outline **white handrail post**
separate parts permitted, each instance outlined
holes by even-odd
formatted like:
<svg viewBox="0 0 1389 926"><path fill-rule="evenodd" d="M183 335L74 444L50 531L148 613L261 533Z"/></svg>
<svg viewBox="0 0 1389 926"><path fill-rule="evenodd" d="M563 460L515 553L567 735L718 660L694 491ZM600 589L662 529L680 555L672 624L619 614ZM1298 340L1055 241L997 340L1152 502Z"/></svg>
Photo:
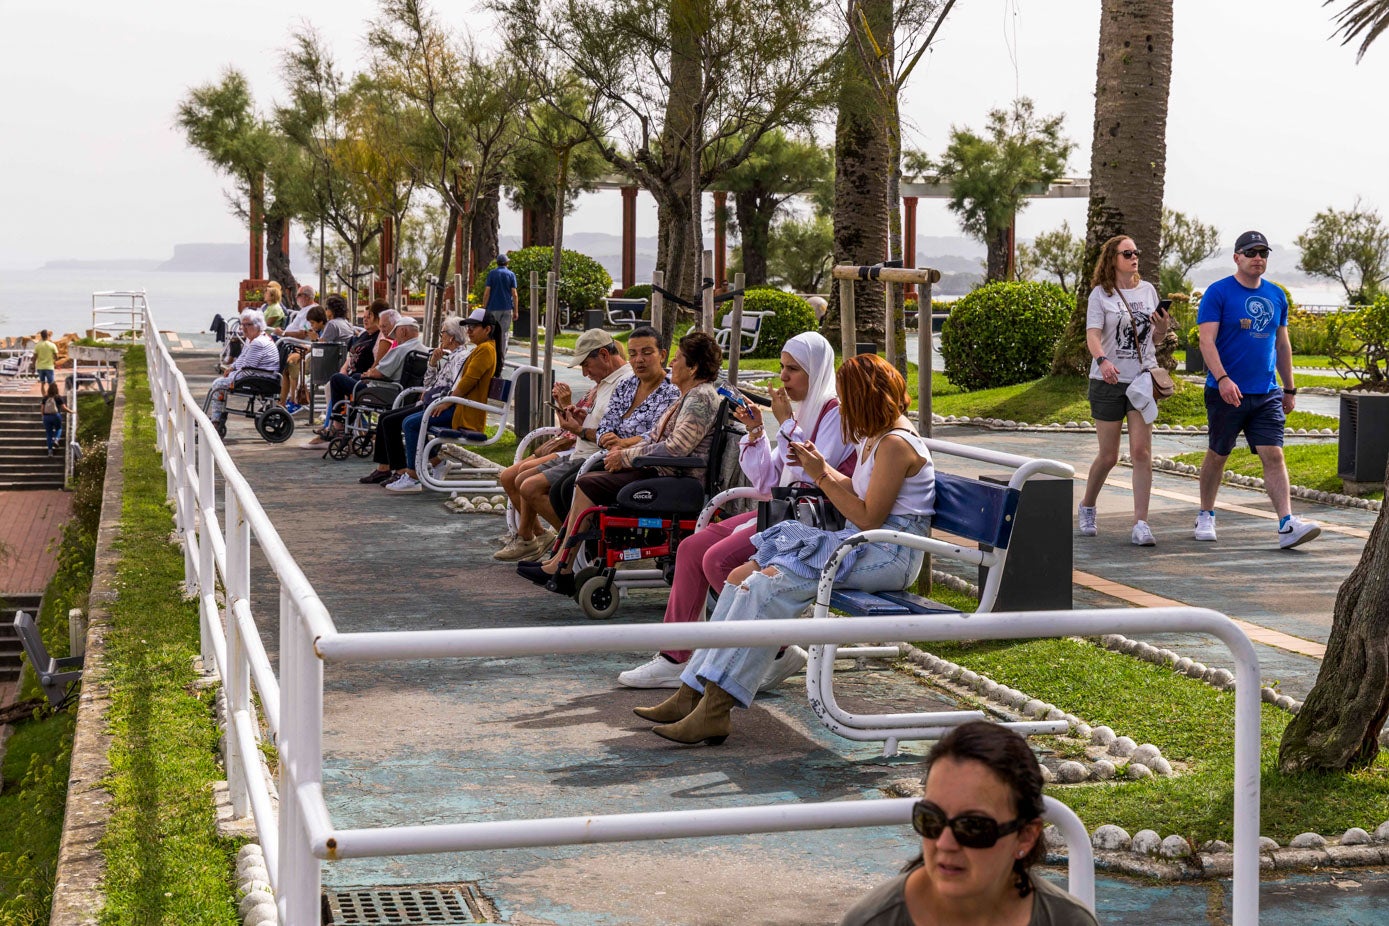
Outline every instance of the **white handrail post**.
<svg viewBox="0 0 1389 926"><path fill-rule="evenodd" d="M215 596L217 580L212 534L210 526L216 503L215 476L210 434L200 433L198 443L198 492L199 580L198 591L200 622L200 650L202 657L204 674L212 674L217 671L209 623L216 618L216 611L206 606L209 596Z"/></svg>
<svg viewBox="0 0 1389 926"><path fill-rule="evenodd" d="M728 381L736 387L738 380L738 370L741 353L743 306L743 296L741 292L745 285L745 274L741 272L735 275L734 288L738 293L733 300L733 306L729 326L730 333L728 359Z"/></svg>
<svg viewBox="0 0 1389 926"><path fill-rule="evenodd" d="M245 649L233 609L238 600L249 599L249 528L234 490L228 482L224 507L226 522L226 571L225 582L226 617L224 625L227 657L223 681L227 715L228 735L226 739L228 784L234 817L246 817L251 811L246 779L246 764L254 761L254 757L244 756L233 730L234 717L238 711L250 712L249 671Z"/></svg>
<svg viewBox="0 0 1389 926"><path fill-rule="evenodd" d="M303 622L297 607L291 601L288 611L282 615L281 634L282 660L282 712L279 837L280 841L278 902L281 921L287 923L307 923L318 922L321 887L321 864L312 854L299 788L307 784L320 784L322 779L322 720L323 710L322 663L315 652L310 628Z"/></svg>
<svg viewBox="0 0 1389 926"><path fill-rule="evenodd" d="M197 570L202 561L199 543L197 500L197 485L187 477L189 466L196 466L198 441L196 419L192 410L184 406L182 436L183 441L178 476L179 495L178 508L180 512L185 561L185 592L192 593L199 585Z"/></svg>
<svg viewBox="0 0 1389 926"><path fill-rule="evenodd" d="M664 296L656 287L664 287L664 272L656 269L652 274L652 281L653 291L650 298L650 310L652 327L657 333L659 343L663 338L663 306Z"/></svg>
<svg viewBox="0 0 1389 926"><path fill-rule="evenodd" d="M713 250L703 250L702 258L699 294L701 298L701 318L699 330L713 337L715 329L715 317L714 286L704 287L704 281L713 279Z"/></svg>
<svg viewBox="0 0 1389 926"><path fill-rule="evenodd" d="M1261 686L1258 658L1249 639L1232 624L1229 632L1221 637L1236 658L1235 719L1233 909L1233 926L1257 926L1259 917L1260 848L1259 841L1261 772L1260 762Z"/></svg>

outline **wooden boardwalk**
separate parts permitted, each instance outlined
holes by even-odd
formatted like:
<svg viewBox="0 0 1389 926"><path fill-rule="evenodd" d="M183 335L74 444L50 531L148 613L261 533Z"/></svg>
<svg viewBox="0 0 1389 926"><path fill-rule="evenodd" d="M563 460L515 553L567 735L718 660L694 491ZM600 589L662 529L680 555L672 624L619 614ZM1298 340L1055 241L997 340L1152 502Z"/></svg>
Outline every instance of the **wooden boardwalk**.
<svg viewBox="0 0 1389 926"><path fill-rule="evenodd" d="M57 570L56 554L62 526L71 514L71 494L60 490L37 490L33 491L0 491L0 541L9 551L8 557L0 559L0 595L41 595Z"/></svg>

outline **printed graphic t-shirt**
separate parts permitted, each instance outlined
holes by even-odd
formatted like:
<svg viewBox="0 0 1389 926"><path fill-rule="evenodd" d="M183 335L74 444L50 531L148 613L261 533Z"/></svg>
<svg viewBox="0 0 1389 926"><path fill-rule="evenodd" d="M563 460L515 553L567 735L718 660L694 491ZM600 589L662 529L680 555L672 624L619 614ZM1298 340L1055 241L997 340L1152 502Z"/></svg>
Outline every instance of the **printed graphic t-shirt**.
<svg viewBox="0 0 1389 926"><path fill-rule="evenodd" d="M1267 394L1277 388L1275 373L1276 337L1278 328L1287 325L1289 309L1285 294L1278 286L1261 279L1258 288L1247 288L1232 275L1212 284L1201 297L1197 319L1197 323L1220 322L1215 345L1225 371L1244 394ZM1206 384L1208 388L1218 388L1214 375L1208 372Z"/></svg>

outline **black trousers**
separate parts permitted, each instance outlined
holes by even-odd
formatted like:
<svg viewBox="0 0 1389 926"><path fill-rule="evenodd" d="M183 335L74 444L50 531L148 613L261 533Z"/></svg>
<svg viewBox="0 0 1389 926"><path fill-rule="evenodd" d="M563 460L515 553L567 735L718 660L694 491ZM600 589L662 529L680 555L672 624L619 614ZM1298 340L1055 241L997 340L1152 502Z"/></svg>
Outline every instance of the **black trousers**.
<svg viewBox="0 0 1389 926"><path fill-rule="evenodd" d="M382 412L378 417L374 442L373 458L376 463L388 465L393 471L400 471L409 467L409 460L413 457L414 447L407 449L404 445L403 422L410 415L420 412L423 408L418 404Z"/></svg>

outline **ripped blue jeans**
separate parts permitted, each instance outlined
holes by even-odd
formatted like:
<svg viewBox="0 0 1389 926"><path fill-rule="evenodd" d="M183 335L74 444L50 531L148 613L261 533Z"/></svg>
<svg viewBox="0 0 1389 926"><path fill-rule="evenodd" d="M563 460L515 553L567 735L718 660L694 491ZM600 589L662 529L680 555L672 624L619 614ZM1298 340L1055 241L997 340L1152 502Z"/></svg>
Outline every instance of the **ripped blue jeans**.
<svg viewBox="0 0 1389 926"><path fill-rule="evenodd" d="M738 585L726 584L709 620L717 621L792 619L798 617L815 598L818 578L804 578L779 568L776 575L769 576L758 570ZM680 681L702 692L706 683L713 683L734 697L741 706L748 708L779 649L774 647L704 649L696 651L686 664ZM836 581L836 587L873 591L900 590L915 579L924 561L924 551L890 544L873 543L864 546L851 571Z"/></svg>

